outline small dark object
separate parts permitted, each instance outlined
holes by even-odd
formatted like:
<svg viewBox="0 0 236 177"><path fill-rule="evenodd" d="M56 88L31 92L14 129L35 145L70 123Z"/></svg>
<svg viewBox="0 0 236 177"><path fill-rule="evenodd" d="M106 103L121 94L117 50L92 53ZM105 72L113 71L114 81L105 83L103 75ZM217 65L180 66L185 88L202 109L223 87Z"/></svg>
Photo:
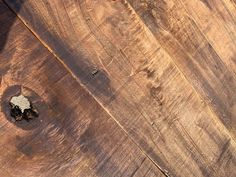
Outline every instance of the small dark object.
<svg viewBox="0 0 236 177"><path fill-rule="evenodd" d="M92 72L93 77L94 76L99 72L98 69L94 69Z"/></svg>
<svg viewBox="0 0 236 177"><path fill-rule="evenodd" d="M11 116L15 118L16 122L17 121L22 119L22 113L21 109L17 106L13 106L15 107L12 107L10 112Z"/></svg>

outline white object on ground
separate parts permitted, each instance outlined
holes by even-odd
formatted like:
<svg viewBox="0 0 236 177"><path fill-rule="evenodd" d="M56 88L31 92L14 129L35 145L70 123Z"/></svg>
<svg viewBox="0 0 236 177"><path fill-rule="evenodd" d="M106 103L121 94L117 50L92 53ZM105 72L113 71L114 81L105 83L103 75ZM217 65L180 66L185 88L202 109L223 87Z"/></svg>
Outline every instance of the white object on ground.
<svg viewBox="0 0 236 177"><path fill-rule="evenodd" d="M11 103L16 106L17 106L21 109L22 113L23 113L25 109L30 109L31 107L30 108L30 103L28 99L22 95L20 95L18 96L12 97L10 101L10 103Z"/></svg>

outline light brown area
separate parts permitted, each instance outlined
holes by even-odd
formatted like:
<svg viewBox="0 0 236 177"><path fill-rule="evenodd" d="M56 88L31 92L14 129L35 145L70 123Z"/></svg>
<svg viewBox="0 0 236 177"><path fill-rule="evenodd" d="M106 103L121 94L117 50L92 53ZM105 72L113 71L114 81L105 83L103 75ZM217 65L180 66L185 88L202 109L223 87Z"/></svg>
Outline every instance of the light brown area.
<svg viewBox="0 0 236 177"><path fill-rule="evenodd" d="M6 0L6 4L17 14L18 18L9 29L8 39L1 52L0 57L5 59L0 62L2 103L13 93L17 93L17 89L34 95L43 112L42 125L22 131L29 127L13 125L5 119L6 115L2 113L0 121L4 128L2 132L4 138L0 142L9 152L0 158L3 165L2 172L17 177L19 168L23 166L26 170L21 171L22 175L33 176L35 174L43 176L51 175L62 176L158 176L236 176L236 94L235 43L236 27L235 23L236 9L234 1L224 0L123 0L119 1L101 0L79 0L51 1L18 0L14 1ZM14 92L6 91L12 85L20 85L20 88L13 88ZM31 150L29 156L26 143L30 140ZM14 147L18 142L21 148ZM8 127L13 129L8 133ZM41 143L46 143L45 148ZM15 163L11 162L18 159Z"/></svg>

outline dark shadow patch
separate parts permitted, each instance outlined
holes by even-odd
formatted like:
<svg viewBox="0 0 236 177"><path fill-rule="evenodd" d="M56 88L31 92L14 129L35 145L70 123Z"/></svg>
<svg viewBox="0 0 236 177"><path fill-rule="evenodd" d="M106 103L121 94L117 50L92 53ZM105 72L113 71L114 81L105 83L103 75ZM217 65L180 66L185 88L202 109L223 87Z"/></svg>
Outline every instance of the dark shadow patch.
<svg viewBox="0 0 236 177"><path fill-rule="evenodd" d="M15 14L9 9L7 5L4 1L0 1L0 35L0 53L3 50L7 40L9 32L10 32L12 26L17 18L16 14ZM14 7L15 7L15 11L17 14L20 10L22 5L23 5L24 1L23 0L19 0L17 3L13 3L17 1L15 0L10 0L11 3L16 4Z"/></svg>
<svg viewBox="0 0 236 177"><path fill-rule="evenodd" d="M94 72L94 68L99 67L92 63L87 56L83 55L83 51L79 50L79 46L77 46L76 51L69 46L57 35L50 32L41 19L34 14L33 9L25 7L20 10L21 17L23 15L25 22L33 26L30 26L40 37L54 52L59 57L61 61L67 65L67 66L72 72L82 83L82 84L86 86L90 92L92 92L95 96L106 99L114 96L114 90L111 85L111 81L106 72L101 68L98 73L91 74ZM20 1L16 1L6 0L10 7L14 9L19 6Z"/></svg>
<svg viewBox="0 0 236 177"><path fill-rule="evenodd" d="M68 83L63 83L64 87L57 89L47 85L45 81L40 84L45 86L44 94L48 101L44 102L39 95L32 90L26 88L30 94L26 95L40 113L37 119L32 120L30 124L24 120L16 123L11 121L11 117L9 113L9 101L11 97L21 94L22 86L11 86L4 92L2 106L7 119L17 127L28 131L21 136L16 136L14 140L15 145L20 154L24 154L20 161L14 162L16 167L20 166L19 170L29 166L24 161L31 163L32 168L40 164L39 172L47 176L68 176L70 168L74 168L79 163L81 158L86 158L85 154L92 157L96 171L98 176L104 176L108 170L100 170L105 167L97 167L102 160L105 165L109 160L109 165L112 169L111 172L119 171L119 166L111 162L110 156L98 139L99 135L111 137L102 131L106 129L105 125L109 126L108 121L100 117L102 123L98 122L94 123L97 117L96 107L100 107L97 102L88 95L83 100L92 99L91 106L89 100L83 108L92 110L91 115L82 116L80 112L75 111L75 104L71 104L76 100L80 100L80 96L70 95L72 98L67 101L61 98L64 93L64 89L69 91L72 95L70 84L75 82L76 89L80 89L80 85L71 78ZM42 23L38 17L29 13L26 19L32 22L36 29L40 29L39 36L41 34L46 43L52 44L52 48L69 68L73 73L93 94L108 97L114 95L108 75L104 70L100 69L94 73L95 66L84 56L77 51L73 52L60 38L50 33L46 27ZM20 1L16 1L9 0L7 1L14 9ZM49 77L54 74L46 70L44 75ZM91 122L87 123L83 121L92 118ZM20 11L28 11L33 10L24 8ZM64 72L65 67L60 65L63 70ZM43 122L36 122L41 119ZM16 131L16 128L11 131Z"/></svg>
<svg viewBox="0 0 236 177"><path fill-rule="evenodd" d="M78 142L79 142L79 145L82 152L88 155L95 157L96 161L96 163L94 167L90 167L93 168L94 168L97 176L109 176L112 174L117 174L115 173L119 172L119 166L111 160L111 155L105 151L98 141L97 141L96 137L99 137L96 135L97 127L92 123L91 123L84 133L81 136ZM107 174L103 172L107 171Z"/></svg>
<svg viewBox="0 0 236 177"><path fill-rule="evenodd" d="M30 89L19 85L14 86L10 86L3 94L2 101L2 109L9 121L16 126L9 131L16 134L13 140L16 148L19 151L10 155L9 159L15 159L22 155L24 155L21 160L16 162L12 160L15 166L21 166L22 169L29 168L28 163L30 163L33 168L40 163L43 164L38 171L46 176L66 176L70 174L70 169L74 169L80 161L88 156L93 159L92 167L98 176L104 176L104 167L107 172L109 164L109 171L116 172L120 169L115 163L113 163L108 152L98 140L99 136L105 136L109 137L103 129L106 124L106 119L104 120L102 116L99 116L99 120L96 120L97 116L95 116L100 109L100 107L92 98L88 98L89 94L85 94L82 99L80 95L71 95L69 100L65 99L61 99L64 92L64 88L54 89L56 91L48 94L47 89L45 91L48 102L43 101L39 95ZM24 120L17 122L12 122L9 112L9 101L13 95L21 95L19 94L25 95L39 111L39 117L28 122ZM80 104L84 106L79 111L75 108L76 104L71 105L71 100L81 100ZM16 133L18 128L28 130L23 135L19 135ZM63 83L66 85L71 82L78 86L78 83L72 79ZM65 87L65 89L69 89L71 87ZM90 111L86 111L87 108Z"/></svg>
<svg viewBox="0 0 236 177"><path fill-rule="evenodd" d="M236 4L236 0L231 0L231 1L235 6Z"/></svg>
<svg viewBox="0 0 236 177"><path fill-rule="evenodd" d="M1 54L5 47L8 37L10 31L17 17L4 2L4 1L1 0L0 3L0 54ZM0 65L0 85L2 82L2 78L7 72L10 68L10 65L9 60L5 59L6 58L1 58ZM20 1L22 2L19 2L17 7L16 9L16 13L20 11L21 7L22 6L24 1Z"/></svg>
<svg viewBox="0 0 236 177"><path fill-rule="evenodd" d="M37 157L37 158L41 159L41 163L48 164L43 166L40 170L41 173L47 176L47 174L55 176L64 176L70 174L69 169L72 168L72 169L76 167L85 154L96 161L93 167L92 167L96 172L98 176L104 176L104 171L99 169L103 168L103 166L98 168L101 164L98 163L102 161L106 164L108 162L101 159L109 159L108 153L103 148L97 140L98 134L96 134L97 128L94 122L89 122L85 125L79 121L80 117L84 117L83 113L79 113L74 111L74 107L69 106L62 102L60 98L54 94L54 96L50 95L49 111L50 113L48 118L43 125L44 126L39 127L25 136L21 137L16 137L16 146L18 150L29 158ZM119 169L113 162L109 161L109 164L115 172ZM61 107L64 108L62 113ZM96 110L95 108L94 115L95 115Z"/></svg>
<svg viewBox="0 0 236 177"><path fill-rule="evenodd" d="M147 68L144 68L143 70L146 74L148 79L151 79L155 78L155 70L151 70Z"/></svg>
<svg viewBox="0 0 236 177"><path fill-rule="evenodd" d="M147 149L147 150L149 157L153 157L152 158L156 163L157 161L158 167L158 169L167 177L173 176L172 173L175 174L177 174L176 171L169 166L165 165L167 164L167 159L164 157L159 157L161 156L157 154L149 144L145 141L141 139L140 140L140 144L143 149Z"/></svg>
<svg viewBox="0 0 236 177"><path fill-rule="evenodd" d="M205 6L211 10L212 10L212 8L209 2L209 0L200 0Z"/></svg>

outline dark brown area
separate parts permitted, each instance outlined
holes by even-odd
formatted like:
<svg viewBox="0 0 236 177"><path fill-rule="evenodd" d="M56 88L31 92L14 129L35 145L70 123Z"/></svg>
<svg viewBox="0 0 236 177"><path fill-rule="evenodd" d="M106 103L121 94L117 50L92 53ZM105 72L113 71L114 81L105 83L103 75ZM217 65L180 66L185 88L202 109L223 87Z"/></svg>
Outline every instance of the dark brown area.
<svg viewBox="0 0 236 177"><path fill-rule="evenodd" d="M139 171L140 166L153 175L163 176L156 167L130 139L103 108L93 98L74 76L60 63L20 21L16 18L15 25L11 28L10 36L1 54L0 52L0 58L4 58L9 64L8 71L1 74L4 79L0 86L1 91L0 98L1 103L0 122L2 137L0 140L1 152L5 151L0 156L0 163L3 168L0 169L0 175L9 176L105 176L129 176ZM110 94L110 81L103 70L101 69L93 74L94 65L90 65L86 60L82 60L77 71L86 74L87 80L83 80L86 85L92 84L88 87L97 90L98 95L106 96ZM24 95L31 103L31 106L38 111L39 116L29 121L25 119L18 121L12 121L9 102L12 97L20 94ZM6 64L0 59L0 72ZM10 1L14 4L21 1ZM148 164L142 166L143 161ZM9 8L4 10L8 12ZM66 53L70 56L70 52ZM4 19L7 21L8 17Z"/></svg>
<svg viewBox="0 0 236 177"><path fill-rule="evenodd" d="M15 19L18 17L13 13L12 13L8 7L1 1L0 4L0 40L0 54L4 48L8 38L8 36L10 32L11 28L15 21ZM0 85L2 81L2 76L9 70L10 66L9 60L8 60L5 58L1 58L0 73ZM16 7L16 11L17 13L20 9L22 4L23 4L23 0L20 4L19 2L17 9Z"/></svg>
<svg viewBox="0 0 236 177"><path fill-rule="evenodd" d="M14 23L16 18L17 18L16 14L13 14L10 10L6 5L6 4L1 1L0 4L0 37L0 53L4 48L5 44L7 41L8 35L10 31L12 26ZM20 0L15 7L16 12L17 14L20 10L22 5L23 5L24 1L25 0ZM13 0L12 0L12 2L17 2Z"/></svg>
<svg viewBox="0 0 236 177"><path fill-rule="evenodd" d="M33 30L37 30L40 29L41 37L43 39L47 42L52 49L56 51L57 55L62 59L62 62L69 66L70 69L77 78L85 85L92 92L94 92L94 94L103 96L106 98L110 98L113 94L113 89L111 85L110 80L107 74L104 70L100 70L96 75L96 77L92 74L94 70L97 66L96 66L91 62L89 60L83 53L84 52L74 52L74 49L72 48L66 43L58 35L53 33L49 30L47 28L43 23L42 20L32 14L32 15L27 16L30 18L25 22L29 23L32 19L32 21L36 22L34 28L33 26ZM17 1L12 0L14 1L9 1L8 4L13 7L13 9L20 7L22 2L15 0ZM28 9L27 6L22 9L21 14L30 13L30 14L35 12L31 9ZM64 60L63 61L64 57L67 57L71 59L69 60Z"/></svg>
<svg viewBox="0 0 236 177"><path fill-rule="evenodd" d="M137 0L119 1L69 0L65 1L51 0L26 0L22 6L20 0L4 0L18 16L8 32L7 28L0 35L9 35L0 54L0 71L1 75L0 96L1 105L0 120L0 151L5 152L0 155L0 176L97 176L102 177L131 176L140 177L173 176L184 177L199 176L234 177L236 160L235 132L236 98L236 68L235 64L236 8L231 2L224 0L205 1L201 0ZM12 122L9 107L10 97L21 94L27 97L39 112L39 117L28 121L24 120ZM11 17L5 16L4 21Z"/></svg>
<svg viewBox="0 0 236 177"><path fill-rule="evenodd" d="M200 0L201 2L205 4L205 6L209 8L210 9L212 9L211 4L210 5L209 0Z"/></svg>

